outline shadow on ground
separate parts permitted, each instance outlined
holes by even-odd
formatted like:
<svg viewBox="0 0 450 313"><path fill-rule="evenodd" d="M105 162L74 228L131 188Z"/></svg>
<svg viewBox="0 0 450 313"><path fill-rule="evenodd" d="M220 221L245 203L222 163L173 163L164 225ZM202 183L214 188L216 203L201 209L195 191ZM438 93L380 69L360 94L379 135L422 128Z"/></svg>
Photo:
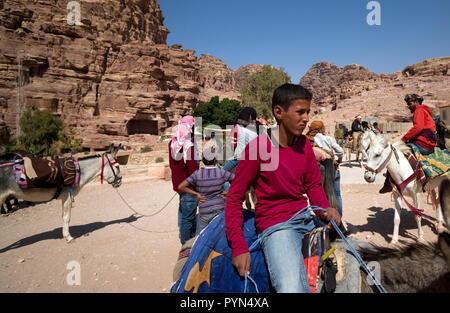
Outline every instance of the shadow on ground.
<svg viewBox="0 0 450 313"><path fill-rule="evenodd" d="M137 217L134 215L129 215L131 216L122 219L118 219L106 222L97 222L81 225L70 226L70 233L75 239L82 236L100 229L113 224L128 223L137 221L141 217ZM62 239L62 226L49 231L37 234L21 239L10 245L0 250L0 253L30 245L44 240L57 239Z"/></svg>
<svg viewBox="0 0 450 313"><path fill-rule="evenodd" d="M374 213L368 215L367 224L361 225L354 225L347 222L350 233L355 234L361 232L379 233L388 243L391 241L394 227L394 208L384 208L372 206L366 209ZM405 244L409 243L400 238L408 238L413 240L417 240L417 224L415 220L414 213L403 208L400 213L399 238L399 243ZM438 233L434 223L435 218L425 214L422 217L422 227L430 227L436 234Z"/></svg>
<svg viewBox="0 0 450 313"><path fill-rule="evenodd" d="M9 205L6 203L1 205L1 209L0 213L3 214L9 214L14 212L28 207L32 207L43 203L49 202L51 201L40 202L20 201L19 202L16 198L15 200L11 200L9 201ZM8 210L6 213L6 209Z"/></svg>

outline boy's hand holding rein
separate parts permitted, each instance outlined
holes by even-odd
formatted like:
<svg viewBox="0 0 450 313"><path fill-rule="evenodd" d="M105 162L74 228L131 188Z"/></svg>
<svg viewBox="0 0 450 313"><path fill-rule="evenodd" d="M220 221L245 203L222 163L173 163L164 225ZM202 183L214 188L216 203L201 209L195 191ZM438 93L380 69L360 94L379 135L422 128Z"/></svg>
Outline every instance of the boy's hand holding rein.
<svg viewBox="0 0 450 313"><path fill-rule="evenodd" d="M240 276L243 277L245 276L245 273L250 274L251 258L250 254L251 253L247 252L236 256L232 258L232 263L237 270Z"/></svg>
<svg viewBox="0 0 450 313"><path fill-rule="evenodd" d="M320 216L319 218L323 221L327 223L328 223L328 229L332 229L333 227L331 223L329 222L332 220L334 220L337 226L340 226L341 224L341 217L338 211L334 208L330 208L332 207L328 208L327 207L327 212L323 212Z"/></svg>

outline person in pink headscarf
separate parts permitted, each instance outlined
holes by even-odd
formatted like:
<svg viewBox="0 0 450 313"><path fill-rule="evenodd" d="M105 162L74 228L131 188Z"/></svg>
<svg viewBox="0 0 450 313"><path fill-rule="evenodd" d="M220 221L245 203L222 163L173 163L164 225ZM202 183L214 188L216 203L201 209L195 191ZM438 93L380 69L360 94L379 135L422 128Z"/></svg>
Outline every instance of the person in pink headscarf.
<svg viewBox="0 0 450 313"><path fill-rule="evenodd" d="M182 192L178 187L183 181L191 175L199 168L193 142L193 128L195 121L192 116L185 116L180 120L171 140L169 144L169 161L172 177L173 190L179 194L180 199L178 213L178 225L180 232L180 239L182 245L195 235L195 219L198 202L197 197L188 193Z"/></svg>

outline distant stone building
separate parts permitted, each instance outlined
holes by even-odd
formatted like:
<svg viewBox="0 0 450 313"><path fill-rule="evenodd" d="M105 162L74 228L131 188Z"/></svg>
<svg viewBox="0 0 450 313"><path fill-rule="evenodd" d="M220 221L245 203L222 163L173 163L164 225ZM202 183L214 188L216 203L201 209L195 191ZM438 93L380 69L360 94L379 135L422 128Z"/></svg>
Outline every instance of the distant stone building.
<svg viewBox="0 0 450 313"><path fill-rule="evenodd" d="M446 125L450 125L450 102L447 102L447 103L439 105L439 107L440 119L443 120Z"/></svg>

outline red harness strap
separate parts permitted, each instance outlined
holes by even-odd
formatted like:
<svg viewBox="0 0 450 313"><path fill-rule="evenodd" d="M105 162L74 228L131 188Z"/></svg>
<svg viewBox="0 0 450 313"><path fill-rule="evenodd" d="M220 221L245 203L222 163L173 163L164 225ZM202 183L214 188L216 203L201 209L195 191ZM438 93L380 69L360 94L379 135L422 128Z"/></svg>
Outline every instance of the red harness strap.
<svg viewBox="0 0 450 313"><path fill-rule="evenodd" d="M104 165L104 155L102 156L102 160L101 175L101 184L103 184L103 179Z"/></svg>
<svg viewBox="0 0 450 313"><path fill-rule="evenodd" d="M101 177L101 184L103 184L103 180L104 164L104 160L105 156L106 156L108 163L109 164L115 178L116 176L116 174L113 165L114 165L118 162L117 161L113 162L110 161L107 155L104 154L103 156L102 154L102 160Z"/></svg>
<svg viewBox="0 0 450 313"><path fill-rule="evenodd" d="M401 196L403 200L411 211L415 214L421 216L423 215L423 209L418 209L413 206L407 201L402 192L406 185L407 185L416 178L420 170L420 169L419 165L410 177L409 177L399 185L397 184L390 177L390 183L394 185Z"/></svg>

